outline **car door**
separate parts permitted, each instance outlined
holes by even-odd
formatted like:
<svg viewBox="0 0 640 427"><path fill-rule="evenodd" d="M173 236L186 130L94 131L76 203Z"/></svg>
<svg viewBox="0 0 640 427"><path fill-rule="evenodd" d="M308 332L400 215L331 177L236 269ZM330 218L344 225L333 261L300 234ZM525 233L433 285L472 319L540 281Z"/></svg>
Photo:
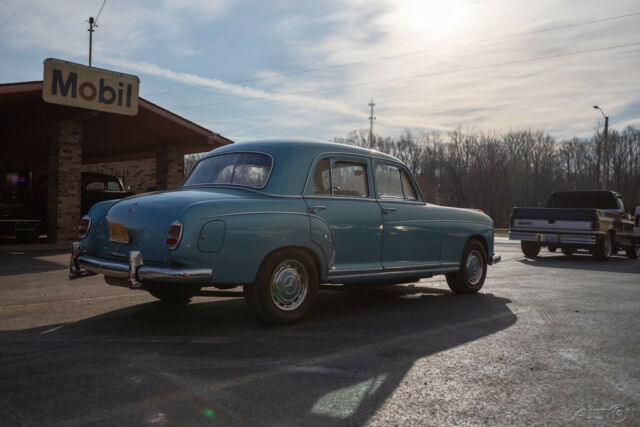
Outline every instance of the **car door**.
<svg viewBox="0 0 640 427"><path fill-rule="evenodd" d="M369 158L355 156L325 155L319 157L313 164L305 192L305 199L309 214L320 218L327 223L333 234L335 254L333 275L356 274L382 270L380 259L382 241L381 222L382 224L381 212L373 194Z"/></svg>
<svg viewBox="0 0 640 427"><path fill-rule="evenodd" d="M420 269L436 268L440 266L441 254L441 226L438 210L423 201L411 176L407 170L399 164L376 160L374 164L376 193L383 219L382 258L382 265L385 270Z"/></svg>

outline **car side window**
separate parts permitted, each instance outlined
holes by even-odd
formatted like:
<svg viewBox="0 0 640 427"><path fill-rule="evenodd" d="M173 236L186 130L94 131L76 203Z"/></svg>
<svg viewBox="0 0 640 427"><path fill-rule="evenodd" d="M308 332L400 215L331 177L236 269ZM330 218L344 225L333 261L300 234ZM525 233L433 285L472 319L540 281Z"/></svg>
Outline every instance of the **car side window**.
<svg viewBox="0 0 640 427"><path fill-rule="evenodd" d="M85 187L85 190L88 191L101 191L105 190L105 185L103 182L95 181L96 182L92 182Z"/></svg>
<svg viewBox="0 0 640 427"><path fill-rule="evenodd" d="M375 170L377 197L384 199L395 199L411 201L418 201L417 193L409 177L405 171L395 166L388 164L378 163Z"/></svg>
<svg viewBox="0 0 640 427"><path fill-rule="evenodd" d="M326 158L319 161L313 174L312 183L313 193L319 195L327 195L357 197L365 198L369 196L368 180L366 163L362 162L347 160Z"/></svg>
<svg viewBox="0 0 640 427"><path fill-rule="evenodd" d="M400 171L397 167L387 164L376 164L375 173L376 181L377 197L380 198L404 199Z"/></svg>
<svg viewBox="0 0 640 427"><path fill-rule="evenodd" d="M409 177L405 171L401 169L401 174L402 184L404 195L405 200L414 201L418 200L416 191Z"/></svg>
<svg viewBox="0 0 640 427"><path fill-rule="evenodd" d="M115 181L107 181L107 185L106 186L108 191L121 191L121 188L119 182Z"/></svg>
<svg viewBox="0 0 640 427"><path fill-rule="evenodd" d="M317 166L313 176L313 193L321 195L330 195L331 191L330 160L327 158L320 161Z"/></svg>

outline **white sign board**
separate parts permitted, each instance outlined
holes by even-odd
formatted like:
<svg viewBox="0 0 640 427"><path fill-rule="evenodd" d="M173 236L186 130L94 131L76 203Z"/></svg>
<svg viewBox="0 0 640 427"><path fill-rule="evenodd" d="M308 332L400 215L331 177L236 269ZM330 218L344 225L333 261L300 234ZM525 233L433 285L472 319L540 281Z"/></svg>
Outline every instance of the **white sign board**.
<svg viewBox="0 0 640 427"><path fill-rule="evenodd" d="M136 115L138 110L139 80L137 76L115 72L51 58L44 60L43 90L41 98L46 102L127 115Z"/></svg>

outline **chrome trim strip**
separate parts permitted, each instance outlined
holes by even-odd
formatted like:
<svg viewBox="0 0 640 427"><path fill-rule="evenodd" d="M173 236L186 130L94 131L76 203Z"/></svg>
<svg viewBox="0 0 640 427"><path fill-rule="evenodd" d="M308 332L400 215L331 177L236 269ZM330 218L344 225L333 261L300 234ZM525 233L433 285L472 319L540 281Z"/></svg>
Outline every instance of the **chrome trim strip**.
<svg viewBox="0 0 640 427"><path fill-rule="evenodd" d="M423 264L410 265L390 266L385 266L383 270L404 270L409 271L419 269L427 269L435 267L449 266L454 267L452 266L458 267L460 263L446 263L446 265L442 265L445 263L436 262L431 263Z"/></svg>
<svg viewBox="0 0 640 427"><path fill-rule="evenodd" d="M337 280L355 278L379 277L382 276L392 276L409 275L416 274L420 275L439 274L458 271L458 268L439 268L435 269L417 270L406 271L408 270L401 271L370 273L361 274L345 275L330 275L329 278L331 280Z"/></svg>

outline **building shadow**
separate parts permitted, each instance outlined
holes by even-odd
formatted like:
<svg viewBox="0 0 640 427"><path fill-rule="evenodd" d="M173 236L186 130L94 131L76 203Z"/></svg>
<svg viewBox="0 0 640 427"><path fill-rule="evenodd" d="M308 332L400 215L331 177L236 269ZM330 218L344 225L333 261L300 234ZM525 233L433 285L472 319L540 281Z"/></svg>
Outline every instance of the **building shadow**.
<svg viewBox="0 0 640 427"><path fill-rule="evenodd" d="M0 373L6 398L0 408L0 416L12 418L10 413L27 415L27 424L142 424L155 415L171 424L196 425L214 423L221 425L360 425L370 419L396 389L418 360L494 334L514 324L518 319L508 306L510 300L490 294L454 295L440 288L418 284L357 292L322 291L316 308L304 322L284 327L267 327L253 321L248 315L242 299L196 299L188 306L174 307L158 302L134 305L68 324L54 324L26 330L0 332ZM38 401L38 411L30 411L34 401ZM422 378L427 385L431 378Z"/></svg>

